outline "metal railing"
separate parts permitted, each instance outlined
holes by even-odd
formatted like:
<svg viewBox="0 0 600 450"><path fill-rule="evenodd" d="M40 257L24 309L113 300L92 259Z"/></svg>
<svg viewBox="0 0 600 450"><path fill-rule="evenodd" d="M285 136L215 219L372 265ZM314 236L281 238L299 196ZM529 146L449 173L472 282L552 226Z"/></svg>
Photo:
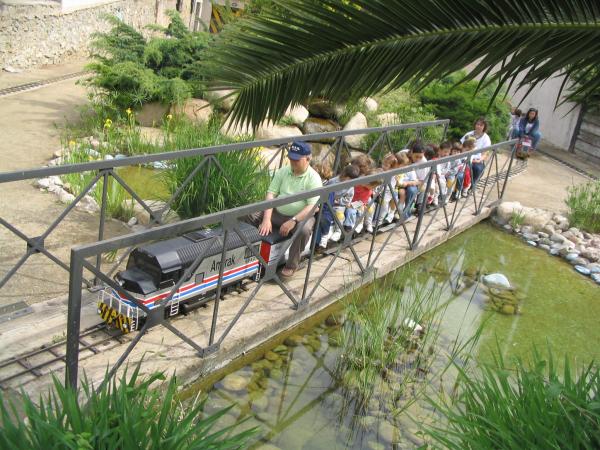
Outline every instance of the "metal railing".
<svg viewBox="0 0 600 450"><path fill-rule="evenodd" d="M110 370L107 379L115 373L149 329L158 326L164 327L193 348L201 358L217 351L266 282L278 286L296 311L306 307L342 252L347 253L363 275L371 273L393 235L401 237L393 243L412 251L417 248L434 223L447 233L451 233L461 215L480 215L484 208L494 206L503 196L509 176L514 172L514 141L507 141L490 147L419 164L418 169L429 171L423 183L426 194L436 186L441 196L439 205L427 212L427 195L421 195L418 201L418 215L409 220L402 219L385 228L387 234L379 233L380 204L375 210L374 231L369 239L368 252L359 255L358 241L354 239L355 229L344 230L343 225L337 217L333 216L335 223L343 232L342 238L324 269L314 277L316 238L313 232L303 285L298 296L279 276L276 270L278 264L268 264L243 233L240 224L248 216L270 208L277 208L290 203L315 197L319 199L312 209L312 213L297 225L284 250L289 248L298 237L303 226L310 217L316 215L316 224L320 223L324 208L334 208L329 199L331 193L353 186L377 182L383 186L382 198L393 189L392 178L416 169L411 166L379 173L292 195L252 204L171 224L160 225L148 230L77 247L71 250L66 363L66 382L72 386L77 386L79 365L79 337L81 316L83 275L85 269L103 283L142 310L146 316L144 324ZM201 228L220 226L223 235L210 238L220 242L221 249L218 281L215 292L211 326L205 344L199 344L176 328L165 316L165 307L184 281L188 279L200 265L206 254L198 255L166 297L151 309L137 300L90 259L98 260L101 254L150 242L175 237ZM264 274L256 284L235 315L230 319L222 332L217 336L217 324L221 294L224 287L223 279L228 235L236 235L243 243L243 247L253 255L264 269ZM472 170L471 156L483 152L490 154L479 181L473 184L471 194L464 197L459 195L455 203L445 203L452 190L444 192L438 172L438 166L461 159L466 161L462 170ZM208 158L216 153L265 145L288 143L291 138L262 141L178 152L189 156L201 154ZM411 124L380 129L358 130L342 134L328 133L317 136L341 138L336 151L336 162L344 145L343 136L350 134L363 134L376 131L386 132L415 126ZM112 170L103 163L97 162L97 170ZM397 210L403 209L396 198L391 197ZM296 140L313 140L315 136L303 136ZM506 149L504 161L499 158L502 149ZM386 138L380 138L376 144L385 145ZM441 221L435 221L440 213L444 215ZM159 161L159 155L149 157ZM282 250L279 260L285 257Z"/></svg>
<svg viewBox="0 0 600 450"><path fill-rule="evenodd" d="M0 290L33 255L43 255L59 267L69 272L69 262L62 260L45 245L47 238L82 200L102 179L102 192L99 204L100 214L97 237L98 242L104 239L107 214L107 189L110 178L117 183L148 213L150 218L148 227L162 224L173 203L184 191L196 176L203 173L207 183L209 174L228 177L216 155L261 147L279 146L279 151L274 154L268 164L269 166L279 157L278 165L281 166L286 146L292 141L333 141L326 153L321 155L321 159L333 158L333 171L337 172L344 156L350 156L351 152L345 140L349 136L377 133L379 137L367 152L373 154L380 150L393 150L390 138L395 133L409 131L413 134L406 141L421 137L424 130L433 127L443 127L443 136L445 136L449 121L445 120L434 121L373 128L323 133L293 137L246 142L138 156L125 158L64 165L19 171L0 173L0 187L5 183L87 172L94 174L92 178L74 199L39 236L31 236L21 230L18 225L12 223L0 213L0 224L27 244L21 256L4 275L0 275ZM160 209L155 210L115 171L121 167L144 165L161 161L174 161L191 157L202 157L199 162ZM83 279L83 283L90 287L97 283L97 279ZM111 273L128 256L127 252L114 264ZM102 262L99 254L96 261L96 268L100 270Z"/></svg>

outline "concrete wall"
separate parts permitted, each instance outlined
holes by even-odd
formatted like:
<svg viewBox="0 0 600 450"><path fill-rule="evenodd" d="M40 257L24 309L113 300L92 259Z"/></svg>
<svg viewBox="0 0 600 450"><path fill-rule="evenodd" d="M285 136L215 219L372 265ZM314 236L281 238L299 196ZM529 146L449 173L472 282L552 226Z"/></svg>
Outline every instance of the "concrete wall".
<svg viewBox="0 0 600 450"><path fill-rule="evenodd" d="M105 14L115 15L138 29L142 29L146 24L157 23L163 25L169 23L164 13L170 9L175 9L177 0L83 0L39 1L0 0L0 69L8 66L20 69L24 69L46 64L55 64L67 61L76 57L86 56L89 52L89 44L92 33L109 30L109 25L104 19ZM182 17L185 23L190 23L190 0L182 2Z"/></svg>
<svg viewBox="0 0 600 450"><path fill-rule="evenodd" d="M535 88L524 98L522 97L527 91L523 89L517 92L513 89L509 94L512 99L511 103L516 106L520 103L519 108L524 111L531 107L535 107L539 110L540 124L540 128L543 140L555 146L568 151L570 143L574 133L580 110L578 105L571 111L574 105L570 103L561 106L555 110L555 104L561 84L564 77L550 79Z"/></svg>

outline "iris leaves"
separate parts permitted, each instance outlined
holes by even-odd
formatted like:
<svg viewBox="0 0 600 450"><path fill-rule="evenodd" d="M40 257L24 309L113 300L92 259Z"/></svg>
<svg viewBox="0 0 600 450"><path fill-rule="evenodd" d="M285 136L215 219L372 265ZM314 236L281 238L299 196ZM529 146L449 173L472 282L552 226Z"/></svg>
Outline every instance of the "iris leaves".
<svg viewBox="0 0 600 450"><path fill-rule="evenodd" d="M231 113L234 123L250 123L255 126L267 119L277 121L290 105L299 103L310 97L322 96L337 101L369 95L408 84L418 88L434 80L471 65L467 79L479 78L481 87L494 82L534 86L555 75L585 72L600 61L600 3L596 0L533 0L518 2L511 0L364 0L352 1L328 0L280 0L276 10L251 19L239 21L223 32L209 51L207 69L214 89L234 89L238 95ZM600 88L600 76L594 71L595 77L580 89L579 96Z"/></svg>

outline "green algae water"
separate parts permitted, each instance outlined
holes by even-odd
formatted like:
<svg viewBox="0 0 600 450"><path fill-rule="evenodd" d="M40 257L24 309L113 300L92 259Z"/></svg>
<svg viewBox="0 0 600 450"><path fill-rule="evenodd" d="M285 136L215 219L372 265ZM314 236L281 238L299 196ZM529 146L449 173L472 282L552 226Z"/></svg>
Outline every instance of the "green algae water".
<svg viewBox="0 0 600 450"><path fill-rule="evenodd" d="M578 274L567 263L486 224L480 224L414 261L407 267L361 292L365 306L372 309L371 295L383 286L389 296L408 303L415 293L436 291L439 316L429 317L430 323L414 316L426 327L439 320L440 328L436 343L412 347L410 343L391 370L376 371L374 378L366 378L373 388L369 396L358 395L360 388L358 380L369 368L369 363L354 369L346 363L352 351L343 345L350 329L367 325L352 315L352 304L333 314L323 316L259 352L258 357L201 387L207 413L234 405L221 420L223 425L244 421L243 427L258 426L260 431L251 448L274 449L391 448L417 448L425 443L419 429L422 423L435 423L439 418L427 402L410 400L419 396L419 385L425 385L428 393L451 390L454 378L451 371L440 377L452 345L461 337L467 338L481 328L481 336L468 353L480 362L489 362L491 350L498 349L506 359L516 356L526 356L535 345L542 353L548 346L559 361L565 354L578 363L600 360L600 328L597 323L600 312L600 288L590 280ZM514 288L507 303L480 282L482 275L498 272L506 276ZM401 381L416 374L409 384ZM381 361L372 361L375 368Z"/></svg>
<svg viewBox="0 0 600 450"><path fill-rule="evenodd" d="M117 172L127 183L142 199L157 200L167 200L169 197L169 192L163 171L155 169L139 166L127 166L117 169Z"/></svg>

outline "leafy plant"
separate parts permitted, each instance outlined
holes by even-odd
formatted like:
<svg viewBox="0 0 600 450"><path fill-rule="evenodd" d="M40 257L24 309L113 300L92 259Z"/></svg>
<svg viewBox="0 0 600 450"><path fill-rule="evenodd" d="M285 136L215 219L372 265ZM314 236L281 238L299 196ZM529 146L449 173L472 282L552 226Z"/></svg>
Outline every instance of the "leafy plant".
<svg viewBox="0 0 600 450"><path fill-rule="evenodd" d="M565 201L569 209L568 215L571 224L578 227L594 233L600 232L600 180L569 187L567 199Z"/></svg>
<svg viewBox="0 0 600 450"><path fill-rule="evenodd" d="M426 109L438 117L451 119L448 131L448 138L459 139L467 132L472 130L475 120L479 117L485 117L488 124L487 132L493 142L504 141L510 118L510 112L508 104L501 99L495 96L495 86L488 86L478 90L478 81L467 81L459 84L459 81L467 76L466 71L459 71L432 83L419 92L418 96Z"/></svg>
<svg viewBox="0 0 600 450"><path fill-rule="evenodd" d="M199 170L173 203L173 208L182 219L232 208L264 199L270 179L268 170L260 156L259 149L222 153L215 156L219 166L212 161ZM177 125L166 144L166 148L190 148L224 144L234 142L220 133L217 120L200 126L190 126L183 122ZM166 173L171 193L175 192L202 161L204 156L174 160Z"/></svg>
<svg viewBox="0 0 600 450"><path fill-rule="evenodd" d="M481 366L474 374L459 367L458 393L456 397L438 400L429 398L430 404L444 416L443 425L426 427L427 434L441 447L451 449L473 449L494 448L515 449L578 448L583 449L599 448L600 441L600 368L593 363L572 371L568 357L565 358L562 374L558 370L551 353L546 360L535 350L529 363L516 359L514 368L507 367L498 349L494 364Z"/></svg>
<svg viewBox="0 0 600 450"><path fill-rule="evenodd" d="M235 89L238 94L231 113L232 119L257 125L266 120L278 121L290 104L300 103L310 96L323 96L337 103L351 96L359 98L411 84L421 88L435 80L472 65L466 80L480 80L481 89L489 82L508 83L527 89L561 73L587 71L596 67L600 52L600 11L597 0L581 0L576 3L551 0L536 0L534 8L527 2L499 3L495 0L424 0L417 3L400 0L284 0L277 2L278 8L226 28L219 36L206 58L210 61L209 75L212 87ZM599 74L590 72L591 78L579 92L583 96L592 93L600 84Z"/></svg>
<svg viewBox="0 0 600 450"><path fill-rule="evenodd" d="M129 107L138 108L145 102L158 101L168 104L181 103L191 96L200 96L204 90L204 77L199 62L210 38L207 33L194 33L189 31L176 12L169 11L170 24L165 28L155 26L151 27L164 35L146 40L142 34L115 17L106 17L113 27L107 33L97 33L92 44L95 61L87 66L94 74L84 82L87 86L95 88L102 102L115 113L120 113Z"/></svg>
<svg viewBox="0 0 600 450"><path fill-rule="evenodd" d="M166 379L160 372L141 379L138 365L130 377L126 374L118 381L114 379L106 384L98 391L87 381L83 382L82 393L66 387L55 378L53 391L45 398L41 397L37 404L24 392L17 398L18 404L0 394L0 447L7 449L71 449L75 450L132 449L182 450L192 448L229 449L242 448L257 429L236 432L237 425L213 431L215 425L228 409L202 418L203 402L197 402L185 408L177 399L177 380L173 378L161 389L154 389L155 384Z"/></svg>

